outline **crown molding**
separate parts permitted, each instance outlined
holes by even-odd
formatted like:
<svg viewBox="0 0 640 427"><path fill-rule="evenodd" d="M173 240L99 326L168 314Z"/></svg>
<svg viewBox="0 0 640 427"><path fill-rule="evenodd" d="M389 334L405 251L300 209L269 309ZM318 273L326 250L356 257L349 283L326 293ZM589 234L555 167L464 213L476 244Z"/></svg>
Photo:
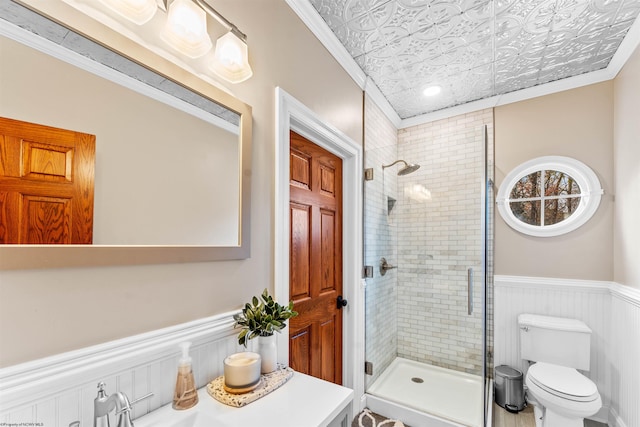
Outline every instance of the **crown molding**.
<svg viewBox="0 0 640 427"><path fill-rule="evenodd" d="M375 83L371 78L367 76L364 89L365 93L371 98L376 105L398 130L402 125L402 120Z"/></svg>
<svg viewBox="0 0 640 427"><path fill-rule="evenodd" d="M630 28L617 50L606 69L612 76L611 79L615 78L634 52L640 45L640 17L638 17Z"/></svg>
<svg viewBox="0 0 640 427"><path fill-rule="evenodd" d="M634 51L640 44L640 19L636 19L607 67L604 69L540 85L455 106L405 119L401 119L373 81L365 74L311 4L309 0L286 0L286 2L359 86L366 92L397 129L403 129L480 110L499 106L547 95L609 80L614 79Z"/></svg>
<svg viewBox="0 0 640 427"><path fill-rule="evenodd" d="M286 0L286 2L316 37L328 50L331 54L352 78L360 88L364 88L367 77L363 70L357 64L347 50L341 43L308 0Z"/></svg>
<svg viewBox="0 0 640 427"><path fill-rule="evenodd" d="M285 0L289 6L343 68L360 88L367 93L388 118L398 129L401 119L376 85L364 72L356 62L351 55L338 39L312 5L308 0Z"/></svg>

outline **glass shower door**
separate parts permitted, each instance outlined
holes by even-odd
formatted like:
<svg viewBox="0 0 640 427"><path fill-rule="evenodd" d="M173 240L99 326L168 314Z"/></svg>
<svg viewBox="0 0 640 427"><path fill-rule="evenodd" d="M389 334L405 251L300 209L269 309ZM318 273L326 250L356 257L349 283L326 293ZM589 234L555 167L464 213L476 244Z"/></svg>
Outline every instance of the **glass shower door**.
<svg viewBox="0 0 640 427"><path fill-rule="evenodd" d="M365 384L368 394L432 415L472 426L483 426L486 390L488 339L485 332L488 328L485 305L490 295L485 289L485 273L491 260L486 238L491 230L486 201L487 165L492 163L491 141L485 142L485 124L492 124L492 110L485 110L464 117L443 120L399 131L397 146L365 146L365 166L374 170L373 180L365 182L365 264L373 266L374 275L366 281L366 359L373 366ZM400 166L383 170L381 166L399 159L422 165L420 169L407 175L397 176ZM382 273L379 267L383 257L395 268ZM435 383L437 390L428 389Z"/></svg>

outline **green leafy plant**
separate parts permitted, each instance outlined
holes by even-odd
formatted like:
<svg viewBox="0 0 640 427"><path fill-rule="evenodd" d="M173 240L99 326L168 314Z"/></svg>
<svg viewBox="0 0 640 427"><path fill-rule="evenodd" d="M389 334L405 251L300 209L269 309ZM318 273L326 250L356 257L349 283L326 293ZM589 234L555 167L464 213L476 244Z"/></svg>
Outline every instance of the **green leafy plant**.
<svg viewBox="0 0 640 427"><path fill-rule="evenodd" d="M279 332L287 326L285 321L298 315L293 309L293 301L290 301L288 305L283 306L274 301L265 288L260 298L254 296L251 302L246 304L241 313L234 315L235 326L241 328L238 338L239 344L246 346L249 340L259 336L270 336L275 332Z"/></svg>

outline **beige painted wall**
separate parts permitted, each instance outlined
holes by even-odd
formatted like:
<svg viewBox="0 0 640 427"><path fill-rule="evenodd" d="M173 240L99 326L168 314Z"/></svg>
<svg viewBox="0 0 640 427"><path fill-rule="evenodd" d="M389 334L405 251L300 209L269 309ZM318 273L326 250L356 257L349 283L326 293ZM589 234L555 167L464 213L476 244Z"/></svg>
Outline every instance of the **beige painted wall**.
<svg viewBox="0 0 640 427"><path fill-rule="evenodd" d="M572 157L588 165L597 175L605 192L597 212L587 223L578 229L561 236L541 238L524 235L510 228L496 212L495 222L495 274L600 280L613 280L613 270L613 82L609 81L495 108L495 132L496 186L500 185L505 177L513 168L526 161L540 156L557 155Z"/></svg>
<svg viewBox="0 0 640 427"><path fill-rule="evenodd" d="M614 280L619 283L640 289L640 208L640 52L640 47L637 47L633 55L623 68L614 81L614 191L616 198L614 222Z"/></svg>
<svg viewBox="0 0 640 427"><path fill-rule="evenodd" d="M273 218L275 139L275 87L280 86L334 126L356 141L362 142L362 92L313 35L282 0L217 0L216 9L232 21L248 35L254 77L246 82L228 88L240 99L253 107L253 162L251 216L251 258L242 261L122 267L8 271L0 271L0 367L11 365L240 308L246 300L266 287L273 289Z"/></svg>

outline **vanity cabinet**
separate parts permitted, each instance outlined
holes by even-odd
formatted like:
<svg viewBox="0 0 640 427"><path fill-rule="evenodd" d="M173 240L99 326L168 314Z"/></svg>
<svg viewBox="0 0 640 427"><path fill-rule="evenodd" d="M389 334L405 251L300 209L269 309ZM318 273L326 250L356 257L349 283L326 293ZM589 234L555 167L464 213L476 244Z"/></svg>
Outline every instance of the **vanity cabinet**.
<svg viewBox="0 0 640 427"><path fill-rule="evenodd" d="M209 427L214 425L223 426L297 427L349 427L352 410L353 390L297 372L289 381L273 392L241 408L231 407L219 402L210 396L204 386L198 391L199 403L191 409L176 411L169 404L133 421L136 427L163 427L170 426Z"/></svg>
<svg viewBox="0 0 640 427"><path fill-rule="evenodd" d="M350 419L351 409L352 405L350 404L342 410L328 425L327 427L349 427L351 424Z"/></svg>

